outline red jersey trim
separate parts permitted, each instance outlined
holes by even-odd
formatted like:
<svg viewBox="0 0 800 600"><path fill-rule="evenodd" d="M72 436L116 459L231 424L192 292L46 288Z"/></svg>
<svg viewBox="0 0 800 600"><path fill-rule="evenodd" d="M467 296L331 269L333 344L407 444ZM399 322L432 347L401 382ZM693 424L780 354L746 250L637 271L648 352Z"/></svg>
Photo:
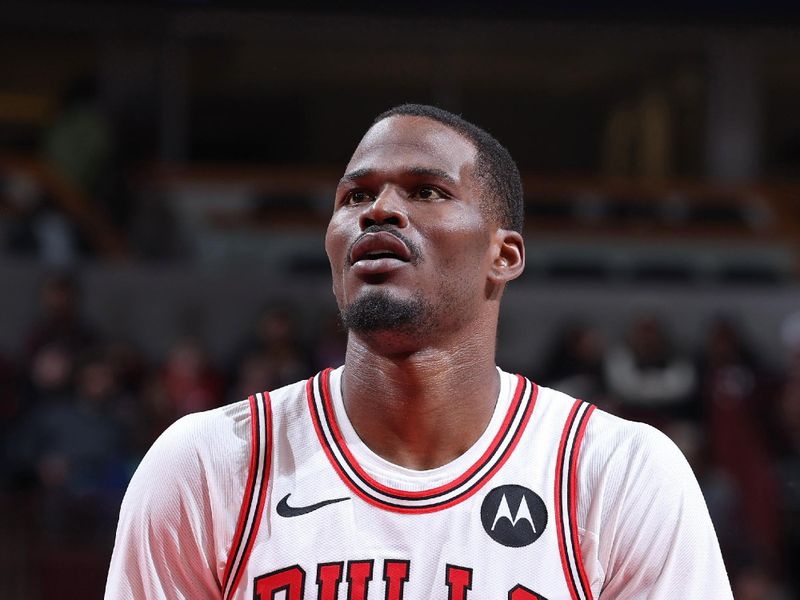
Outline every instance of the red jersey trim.
<svg viewBox="0 0 800 600"><path fill-rule="evenodd" d="M348 448L334 415L329 386L330 369L323 374L322 384L323 398L325 408L324 415L327 420L337 445L341 450L348 463L359 476L372 487L384 492L406 498L426 498L449 491L457 487L474 475L477 470L491 458L508 432L513 416L519 408L525 381L519 376L514 398L501 426L487 449L473 465L459 477L451 482L433 489L414 492L400 490L386 486L375 480L363 470Z"/></svg>
<svg viewBox="0 0 800 600"><path fill-rule="evenodd" d="M228 555L222 581L223 591L227 586L234 559L239 550L246 521L254 491L253 486L256 470L257 461L258 425L259 420L255 403L256 401L254 396L250 396L249 401L251 425L251 440L250 463L248 471L248 476L244 494L240 508L237 524L233 539Z"/></svg>
<svg viewBox="0 0 800 600"><path fill-rule="evenodd" d="M262 518L272 458L272 423L271 404L268 392L250 398L251 420L251 458L245 495L240 511L237 527L228 557L223 578L223 599L229 600L235 593L246 567Z"/></svg>
<svg viewBox="0 0 800 600"><path fill-rule="evenodd" d="M555 523L561 562L571 600L594 600L584 568L577 530L577 469L580 447L588 420L595 407L577 399L573 404L566 419L559 446L556 464L554 493L555 507Z"/></svg>
<svg viewBox="0 0 800 600"><path fill-rule="evenodd" d="M596 407L591 404L586 410L581 420L574 444L570 464L569 505L572 541L581 584L586 594L587 600L593 600L591 589L585 569L577 529L577 499L578 495L577 484L577 478L578 462L581 446L589 419Z"/></svg>
<svg viewBox="0 0 800 600"><path fill-rule="evenodd" d="M364 500L377 507L398 512L413 513L438 511L462 501L476 493L506 461L516 446L531 416L539 389L526 379L517 375L517 385L512 402L501 426L487 449L473 465L453 481L436 488L414 492L397 489L382 484L367 474L355 459L346 444L334 416L329 386L330 373L330 368L307 382L307 396L313 423L320 442L330 462L345 484ZM378 497L374 492L411 503L401 504ZM456 492L451 499L436 501L439 497ZM342 462L335 454L334 447L340 455ZM477 475L481 470L486 471L481 475ZM505 448L500 448L507 441ZM465 488L458 492L459 487Z"/></svg>

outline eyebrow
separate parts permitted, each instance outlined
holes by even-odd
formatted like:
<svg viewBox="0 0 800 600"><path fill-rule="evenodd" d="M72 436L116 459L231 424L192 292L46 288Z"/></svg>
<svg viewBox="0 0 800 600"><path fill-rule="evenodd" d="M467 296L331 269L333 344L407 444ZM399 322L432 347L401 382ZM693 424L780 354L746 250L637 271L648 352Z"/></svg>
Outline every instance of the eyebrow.
<svg viewBox="0 0 800 600"><path fill-rule="evenodd" d="M445 171L436 168L419 166L413 166L402 171L401 175L420 177L429 177L437 179L452 185L456 185L457 181ZM340 180L339 184L347 183L352 181L369 177L378 173L378 170L370 168L360 168L345 174Z"/></svg>

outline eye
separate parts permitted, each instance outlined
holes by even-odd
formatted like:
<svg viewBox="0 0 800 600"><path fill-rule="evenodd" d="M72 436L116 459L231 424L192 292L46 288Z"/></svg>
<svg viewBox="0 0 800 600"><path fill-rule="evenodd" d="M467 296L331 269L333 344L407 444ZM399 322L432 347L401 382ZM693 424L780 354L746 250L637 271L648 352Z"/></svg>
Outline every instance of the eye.
<svg viewBox="0 0 800 600"><path fill-rule="evenodd" d="M357 204L365 202L371 202L373 198L371 194L364 190L352 190L345 195L344 202L346 204Z"/></svg>
<svg viewBox="0 0 800 600"><path fill-rule="evenodd" d="M446 198L446 194L437 188L432 186L421 186L415 190L414 195L422 200L432 201L439 200Z"/></svg>

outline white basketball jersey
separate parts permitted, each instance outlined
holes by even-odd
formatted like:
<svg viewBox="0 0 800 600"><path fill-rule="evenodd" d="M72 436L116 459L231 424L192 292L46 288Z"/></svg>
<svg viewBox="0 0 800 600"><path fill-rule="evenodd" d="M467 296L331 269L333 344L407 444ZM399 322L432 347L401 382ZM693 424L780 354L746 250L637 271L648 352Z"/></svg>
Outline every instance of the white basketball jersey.
<svg viewBox="0 0 800 600"><path fill-rule="evenodd" d="M361 442L347 419L340 393L341 369L324 371L306 382L250 398L252 451L244 499L221 583L224 599L271 600L275 598L335 600L467 599L556 600L593 598L581 557L576 514L576 475L582 439L594 407L501 371L501 390L491 422L480 439L465 454L447 465L427 471L408 470L381 459Z"/></svg>

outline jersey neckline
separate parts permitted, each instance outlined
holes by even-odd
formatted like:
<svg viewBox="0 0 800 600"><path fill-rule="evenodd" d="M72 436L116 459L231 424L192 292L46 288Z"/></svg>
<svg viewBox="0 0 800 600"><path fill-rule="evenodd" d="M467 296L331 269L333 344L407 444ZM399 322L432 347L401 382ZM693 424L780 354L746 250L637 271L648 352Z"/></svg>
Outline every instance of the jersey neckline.
<svg viewBox="0 0 800 600"><path fill-rule="evenodd" d="M500 428L513 399L510 389L517 384L514 376L497 369L500 380L500 390L487 426L476 441L462 454L444 465L426 470L417 470L397 465L375 453L363 442L354 428L346 412L341 394L341 383L344 366L331 371L329 378L330 399L334 412L335 421L340 431L344 442L355 460L363 470L376 480L388 486L409 491L416 491L447 484L472 466L490 446L495 435Z"/></svg>
<svg viewBox="0 0 800 600"><path fill-rule="evenodd" d="M446 508L464 500L478 491L505 462L520 438L532 413L538 390L534 383L518 375L514 376L500 372L501 378L509 378L505 385L501 384L501 392L506 396L498 402L487 429L471 449L446 465L427 471L415 471L394 465L376 455L358 440L357 435L347 419L338 389L342 368L335 371L327 369L307 381L307 398L314 427L322 447L332 465L346 485L361 498L378 507L397 512L430 512ZM332 392L332 382L336 387ZM336 402L342 405L337 409Z"/></svg>

